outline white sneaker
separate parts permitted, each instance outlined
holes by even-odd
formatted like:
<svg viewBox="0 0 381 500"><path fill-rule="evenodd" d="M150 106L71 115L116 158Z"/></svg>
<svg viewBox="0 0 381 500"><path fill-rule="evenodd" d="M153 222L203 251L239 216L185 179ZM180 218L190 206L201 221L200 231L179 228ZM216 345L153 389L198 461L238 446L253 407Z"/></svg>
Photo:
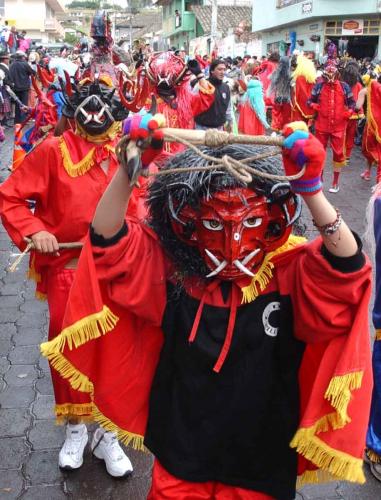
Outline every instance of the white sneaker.
<svg viewBox="0 0 381 500"><path fill-rule="evenodd" d="M88 441L88 436L87 429L85 424L79 424L75 425L67 424L66 431L66 438L59 455L59 466L60 468L69 470L76 469L82 466L83 462L83 456L84 450Z"/></svg>
<svg viewBox="0 0 381 500"><path fill-rule="evenodd" d="M339 189L339 185L333 185L330 189L329 187L329 192L332 193L338 193L340 188Z"/></svg>
<svg viewBox="0 0 381 500"><path fill-rule="evenodd" d="M107 472L114 477L128 477L133 471L132 464L120 446L115 434L110 432L105 432L104 429L98 428L94 433L91 445L91 449L96 457L105 461Z"/></svg>

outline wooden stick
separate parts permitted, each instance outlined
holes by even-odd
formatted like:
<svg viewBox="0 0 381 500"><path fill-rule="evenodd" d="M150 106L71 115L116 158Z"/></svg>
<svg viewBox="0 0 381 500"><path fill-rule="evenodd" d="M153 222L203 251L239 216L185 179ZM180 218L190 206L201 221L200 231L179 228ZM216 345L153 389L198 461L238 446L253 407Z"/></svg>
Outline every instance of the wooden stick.
<svg viewBox="0 0 381 500"><path fill-rule="evenodd" d="M27 238L24 238L27 243L27 245L25 249L15 260L8 269L9 272L14 272L16 271L18 266L21 262L27 253L28 253L32 250L34 250L34 245L31 239ZM84 247L82 242L67 242L65 243L59 243L59 249L76 249Z"/></svg>
<svg viewBox="0 0 381 500"><path fill-rule="evenodd" d="M236 135L224 131L220 131L216 129L202 130L167 128L163 128L164 139L169 142L176 142L177 138L185 140L195 145L220 146L227 144L234 144L238 143L243 144L252 144L278 146L282 147L284 138L279 136L275 137L269 136L256 136L240 134Z"/></svg>

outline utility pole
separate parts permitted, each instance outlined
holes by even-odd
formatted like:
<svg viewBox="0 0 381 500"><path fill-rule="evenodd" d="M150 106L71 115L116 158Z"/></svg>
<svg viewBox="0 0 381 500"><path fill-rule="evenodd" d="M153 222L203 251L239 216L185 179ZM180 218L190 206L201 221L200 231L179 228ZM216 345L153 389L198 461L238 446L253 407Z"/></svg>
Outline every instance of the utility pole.
<svg viewBox="0 0 381 500"><path fill-rule="evenodd" d="M217 0L211 0L212 13L211 16L211 51L213 52L214 49L216 44L217 36L217 25L218 7Z"/></svg>

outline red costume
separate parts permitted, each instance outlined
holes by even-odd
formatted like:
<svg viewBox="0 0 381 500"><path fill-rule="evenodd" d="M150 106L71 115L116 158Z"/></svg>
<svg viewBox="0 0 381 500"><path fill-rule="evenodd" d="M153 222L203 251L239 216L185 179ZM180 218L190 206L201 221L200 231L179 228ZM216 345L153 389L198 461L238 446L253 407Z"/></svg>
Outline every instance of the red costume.
<svg viewBox="0 0 381 500"><path fill-rule="evenodd" d="M370 166L373 162L377 164L377 182L381 181L381 132L380 128L381 118L380 114L381 110L381 84L374 80L369 83L367 90L367 123L363 134L362 151Z"/></svg>
<svg viewBox="0 0 381 500"><path fill-rule="evenodd" d="M312 105L317 112L315 123L316 136L325 148L331 143L333 154L333 163L334 167L342 167L346 164L345 143L345 133L349 119L355 104L351 90L347 84L335 78L333 81L323 81L316 84L313 89L311 99Z"/></svg>
<svg viewBox="0 0 381 500"><path fill-rule="evenodd" d="M363 482L362 459L371 393L371 378L367 307L370 293L370 267L360 250L352 258L335 259L319 238L307 245L289 233L299 214L299 200L287 184L264 181L251 183L251 189L242 187L235 179L220 171L176 173L176 166L183 166L188 160L200 167L201 159L188 150L173 160L169 183L158 176L150 188L150 226L130 218L112 238L107 239L92 230L81 257L60 337L42 346L43 352L75 388L92 394L94 418L136 448L143 449L143 442L157 458L150 498L183 498L190 489L204 498L229 498L229 494L250 498L294 498L296 472L306 481L319 481L319 469L335 478ZM324 154L320 145L307 134L307 142L297 133L298 151L292 149L284 164L290 166L293 157L312 168L311 178L298 179L293 186L313 194L321 189L320 176ZM237 157L247 158L264 150L236 147ZM274 159L264 165L259 158L253 165L269 172L277 172ZM216 159L231 154L232 146L216 150ZM317 150L312 160L307 155Z"/></svg>
<svg viewBox="0 0 381 500"><path fill-rule="evenodd" d="M349 118L346 131L346 146L345 144L346 152L346 158L349 160L351 156L352 149L353 149L358 120L364 118L364 112L362 108L360 110L352 114ZM354 100L357 101L358 95L360 91L363 87L360 82L358 82L351 88Z"/></svg>
<svg viewBox="0 0 381 500"><path fill-rule="evenodd" d="M314 83L308 83L304 76L298 76L295 81L291 89L291 121L304 121L307 123L314 115L314 110L310 105L308 101L311 95L312 90L314 86Z"/></svg>

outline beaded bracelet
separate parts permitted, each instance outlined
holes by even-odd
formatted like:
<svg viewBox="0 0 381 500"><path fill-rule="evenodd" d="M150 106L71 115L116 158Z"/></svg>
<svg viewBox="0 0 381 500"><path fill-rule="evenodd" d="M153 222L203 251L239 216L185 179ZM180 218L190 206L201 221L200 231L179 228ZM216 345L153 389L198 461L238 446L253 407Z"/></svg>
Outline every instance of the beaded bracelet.
<svg viewBox="0 0 381 500"><path fill-rule="evenodd" d="M337 216L335 220L331 223L330 223L320 226L313 219L313 224L317 229L319 232L326 236L329 236L335 233L340 227L342 223L342 216L340 211L336 208L335 209Z"/></svg>

